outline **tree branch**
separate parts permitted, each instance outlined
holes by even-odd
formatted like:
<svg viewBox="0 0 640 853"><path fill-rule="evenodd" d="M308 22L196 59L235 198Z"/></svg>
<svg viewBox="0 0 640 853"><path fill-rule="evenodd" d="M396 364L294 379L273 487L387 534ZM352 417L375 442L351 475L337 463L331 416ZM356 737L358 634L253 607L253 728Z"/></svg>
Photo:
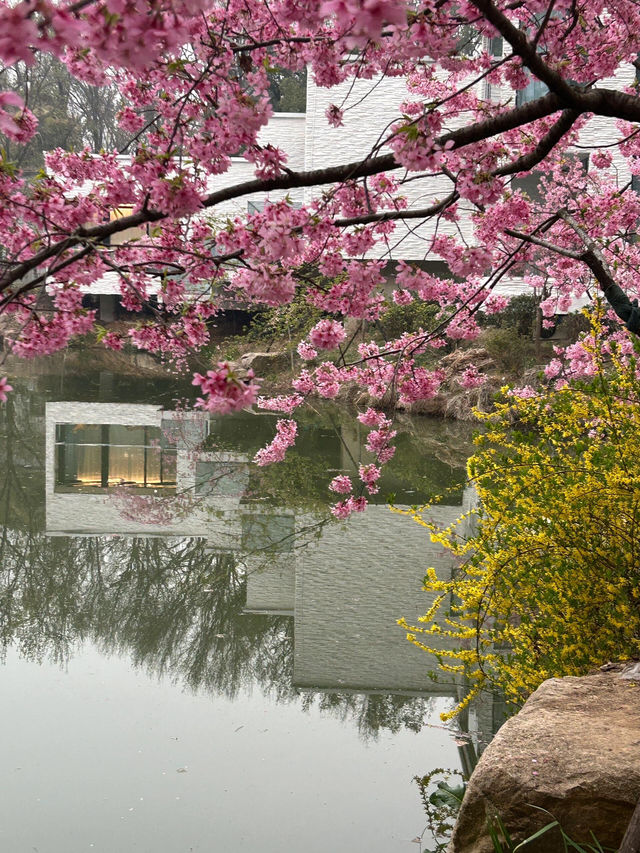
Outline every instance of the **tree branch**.
<svg viewBox="0 0 640 853"><path fill-rule="evenodd" d="M568 132L576 121L580 114L574 110L564 110L558 120L540 140L534 149L528 154L524 155L511 163L497 169L492 173L497 176L505 176L531 170L546 157Z"/></svg>
<svg viewBox="0 0 640 853"><path fill-rule="evenodd" d="M203 200L203 207L208 210L222 203L256 193L335 184L402 168L391 153L341 165L299 172L291 171L271 179L254 179L229 186L208 194ZM93 226L79 228L58 243L45 247L24 262L20 263L0 278L0 293L52 257L81 243L92 241L101 242L112 235L128 229L163 220L168 216L160 211L145 208L137 213ZM442 147L451 140L455 150L529 123L558 111L561 102L554 94L548 94L542 98L486 120L445 134L434 141Z"/></svg>
<svg viewBox="0 0 640 853"><path fill-rule="evenodd" d="M529 43L524 31L517 28L502 11L497 8L490 0L471 0L472 5L476 7L486 20L494 26L511 46L515 54L520 57L525 65L536 77L547 85L550 91L561 97L565 105L578 107L576 99L580 92L571 85L557 72L551 69L537 49L535 43Z"/></svg>
<svg viewBox="0 0 640 853"><path fill-rule="evenodd" d="M560 211L559 216L574 232L586 246L586 251L581 254L580 258L591 270L605 298L618 317L622 319L627 329L636 335L640 335L640 310L637 300L631 301L615 281L610 269L598 245L569 213L565 211Z"/></svg>
<svg viewBox="0 0 640 853"><path fill-rule="evenodd" d="M584 260L583 254L569 250L543 239L516 229L506 228L505 232L507 235L541 247L560 255L577 261Z"/></svg>
<svg viewBox="0 0 640 853"><path fill-rule="evenodd" d="M332 223L337 227L345 227L396 220L413 219L421 218L426 219L438 214L459 199L459 194L454 191L441 201L427 208L418 208L411 210L398 209L383 211L377 213L367 214L361 216L337 219Z"/></svg>

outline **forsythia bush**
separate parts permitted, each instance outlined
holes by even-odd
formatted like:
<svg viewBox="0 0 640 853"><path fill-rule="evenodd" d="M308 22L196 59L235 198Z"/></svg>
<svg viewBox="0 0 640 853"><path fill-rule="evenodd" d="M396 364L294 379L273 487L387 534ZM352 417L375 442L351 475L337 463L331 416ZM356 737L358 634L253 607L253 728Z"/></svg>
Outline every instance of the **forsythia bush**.
<svg viewBox="0 0 640 853"><path fill-rule="evenodd" d="M493 413L482 415L487 431L476 440L480 449L469 461L469 476L476 486L480 500L474 535L466 542L459 537L459 524L443 531L435 529L417 512L414 519L431 528L432 539L445 545L460 560L451 580L441 580L429 568L424 589L439 593L433 606L416 627L403 623L413 643L440 656L443 670L467 674L472 686L463 706L484 686L500 686L510 701L521 702L547 677L582 674L608 661L637 656L640 648L640 373L634 356L602 341L602 329L593 328L589 380L522 396L505 396ZM438 651L436 638L445 634L458 640L456 652Z"/></svg>

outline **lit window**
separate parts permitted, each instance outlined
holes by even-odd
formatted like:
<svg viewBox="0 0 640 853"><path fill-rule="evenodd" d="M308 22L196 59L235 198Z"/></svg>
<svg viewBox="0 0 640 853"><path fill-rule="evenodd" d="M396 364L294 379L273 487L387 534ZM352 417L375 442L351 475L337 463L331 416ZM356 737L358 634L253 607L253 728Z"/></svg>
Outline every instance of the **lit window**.
<svg viewBox="0 0 640 853"><path fill-rule="evenodd" d="M176 479L176 448L168 445L160 428L149 426L129 426L110 424L56 424L55 492L71 492L75 491L97 493L115 486L126 486L134 489L166 492L174 492Z"/></svg>
<svg viewBox="0 0 640 853"><path fill-rule="evenodd" d="M146 235L146 228L138 226L126 229L120 232L111 235L108 244L112 246L117 246L132 241L139 240ZM114 221L131 215L133 212L133 206L125 206L115 209L110 212L110 221Z"/></svg>

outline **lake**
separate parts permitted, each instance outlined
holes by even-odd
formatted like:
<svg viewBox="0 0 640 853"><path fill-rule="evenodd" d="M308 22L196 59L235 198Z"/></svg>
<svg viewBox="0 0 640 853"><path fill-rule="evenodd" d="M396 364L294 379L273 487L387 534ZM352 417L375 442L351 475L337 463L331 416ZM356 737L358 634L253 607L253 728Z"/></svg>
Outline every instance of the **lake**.
<svg viewBox="0 0 640 853"><path fill-rule="evenodd" d="M447 576L452 563L421 527L388 507L387 498L404 507L445 494L431 515L444 524L456 519L471 499L464 481L471 431L466 425L400 417L396 455L383 475L380 493L366 512L344 523L330 519L327 483L337 473L353 473L365 457L366 430L338 406L317 404L302 415L297 445L286 462L260 470L249 461L273 436L276 417L249 412L221 419L188 409L195 391L187 381L90 368L90 355L69 369L43 362L28 367L0 412L0 634L3 653L0 742L5 783L0 808L0 849L13 853L244 851L326 853L414 853L425 822L414 778L436 767L467 768L470 754L501 721L499 704L486 697L461 722L469 736L460 738L440 725L439 714L453 705L463 685L431 677L437 661L408 643L396 619L416 620L430 605L420 583L428 565Z"/></svg>

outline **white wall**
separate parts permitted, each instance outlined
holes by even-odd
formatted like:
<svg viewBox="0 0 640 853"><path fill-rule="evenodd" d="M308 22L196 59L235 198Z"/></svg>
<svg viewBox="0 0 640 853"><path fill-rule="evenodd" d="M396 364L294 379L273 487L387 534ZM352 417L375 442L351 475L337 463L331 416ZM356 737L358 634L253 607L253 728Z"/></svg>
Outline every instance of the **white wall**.
<svg viewBox="0 0 640 853"><path fill-rule="evenodd" d="M282 148L289 155L288 166L295 170L319 169L348 162L356 162L368 154L373 146L383 138L391 125L401 114L399 107L403 100L416 98L407 92L404 77L376 78L372 80L350 80L332 89L317 87L310 74L307 86L307 113L276 113L260 135L260 142ZM438 261L437 257L427 254L435 223L415 221L399 222L387 246L379 245L368 257L396 259ZM410 207L426 207L452 190L450 182L443 177L412 180L404 189ZM610 143L615 137L615 120L599 117L591 120L580 134L579 145L594 146ZM239 157L234 159L228 173L210 178L211 191L254 179L253 165ZM264 202L265 194L252 194L222 204L210 213L223 225L227 217L246 215L249 202ZM323 191L323 186L271 193L268 197L273 201L289 196L294 203L309 202ZM88 289L93 293L119 293L117 275L109 273ZM633 67L629 66L601 85L617 89L632 84L635 74ZM529 290L518 276L504 277L496 291L509 295ZM344 127L336 128L330 126L324 113L331 104L345 106ZM488 87L483 82L478 86L496 102L504 102L515 94L505 87ZM621 184L629 179L628 167L615 146L611 151ZM473 230L470 215L463 215L459 223L460 231L468 242L473 243ZM458 233L451 223L439 222L439 234ZM461 211L472 212L472 206L462 200L458 206Z"/></svg>

